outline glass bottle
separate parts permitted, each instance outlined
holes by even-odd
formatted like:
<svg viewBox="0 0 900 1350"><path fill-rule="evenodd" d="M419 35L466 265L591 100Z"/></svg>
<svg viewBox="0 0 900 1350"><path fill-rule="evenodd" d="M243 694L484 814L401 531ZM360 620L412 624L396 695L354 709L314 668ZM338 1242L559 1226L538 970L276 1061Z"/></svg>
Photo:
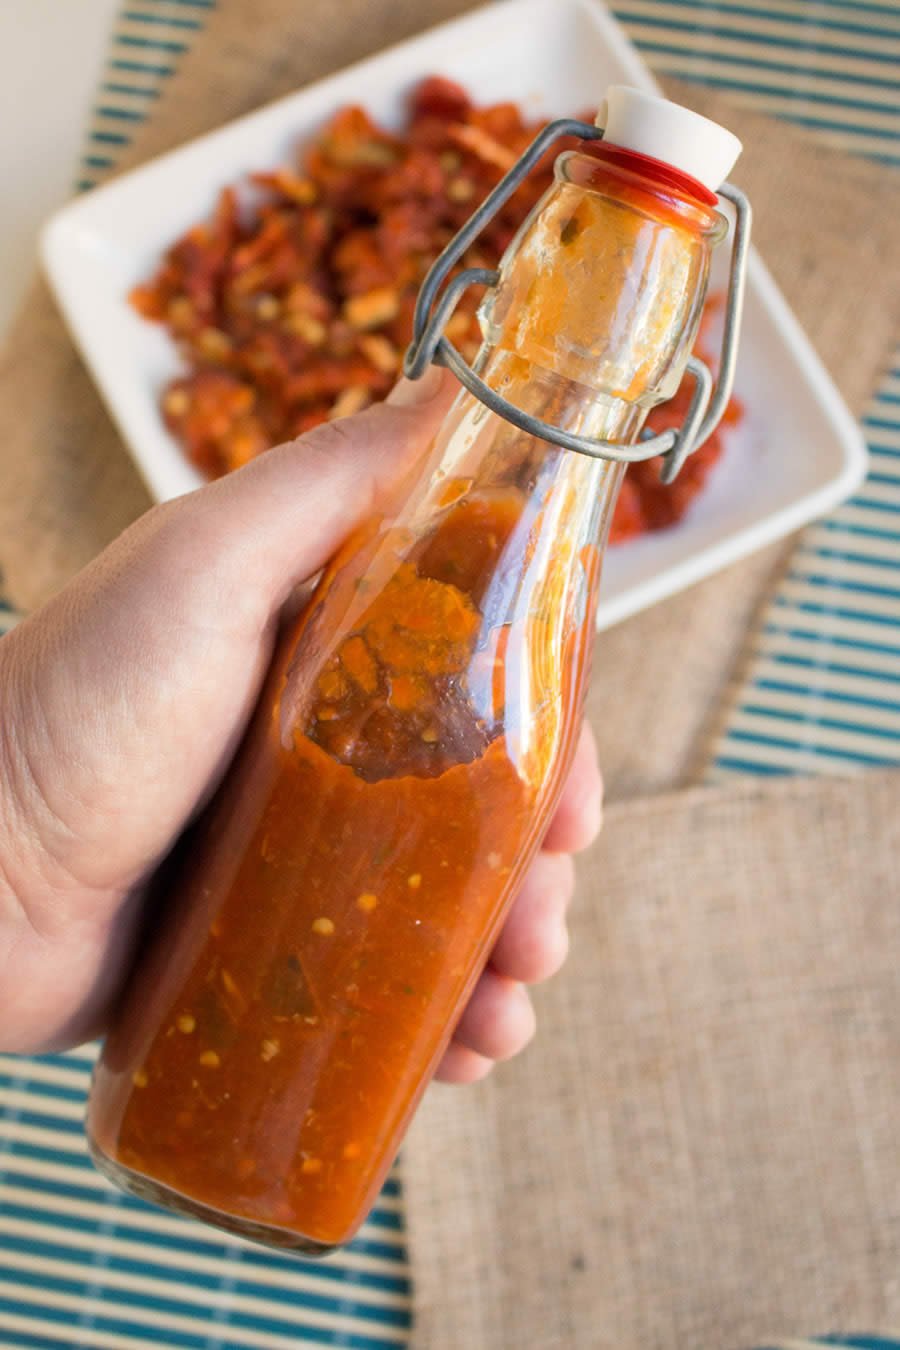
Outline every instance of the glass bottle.
<svg viewBox="0 0 900 1350"><path fill-rule="evenodd" d="M323 1253L353 1236L376 1196L410 1119L491 950L511 899L539 844L571 761L589 670L602 551L624 467L536 441L461 391L417 476L389 513L359 529L329 566L306 610L283 637L257 711L225 782L164 877L168 900L154 941L142 956L96 1071L89 1111L90 1144L100 1169L129 1191L244 1236L310 1253ZM513 403L569 431L620 442L636 440L650 407L675 393L700 319L712 247L727 229L710 196L655 163L603 143L591 152L561 155L552 187L522 229L502 262L500 283L483 306L479 374Z"/></svg>

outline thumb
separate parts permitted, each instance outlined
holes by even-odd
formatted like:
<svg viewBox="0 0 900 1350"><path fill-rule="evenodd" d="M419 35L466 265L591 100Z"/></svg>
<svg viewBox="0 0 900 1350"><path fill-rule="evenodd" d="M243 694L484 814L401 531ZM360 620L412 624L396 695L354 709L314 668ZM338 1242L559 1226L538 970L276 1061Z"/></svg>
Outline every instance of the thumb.
<svg viewBox="0 0 900 1350"><path fill-rule="evenodd" d="M213 558L221 595L234 586L246 595L246 578L252 575L255 595L272 610L279 608L296 584L318 571L331 558L348 534L377 508L431 444L459 384L449 373L432 366L420 381L401 380L384 403L347 418L321 425L293 442L271 450L240 470L173 504L176 514L188 516L195 539L202 540L206 567Z"/></svg>
<svg viewBox="0 0 900 1350"><path fill-rule="evenodd" d="M146 513L42 609L7 636L0 647L0 681L5 697L0 729L0 776L6 761L21 766L15 773L23 836L38 838L57 875L77 879L97 895L132 884L163 853L198 801L220 777L244 728L269 660L278 611L297 583L319 570L431 443L458 383L437 369L417 383L401 381L385 405L328 425L268 453L235 474ZM3 830L3 784L0 780L0 835Z"/></svg>

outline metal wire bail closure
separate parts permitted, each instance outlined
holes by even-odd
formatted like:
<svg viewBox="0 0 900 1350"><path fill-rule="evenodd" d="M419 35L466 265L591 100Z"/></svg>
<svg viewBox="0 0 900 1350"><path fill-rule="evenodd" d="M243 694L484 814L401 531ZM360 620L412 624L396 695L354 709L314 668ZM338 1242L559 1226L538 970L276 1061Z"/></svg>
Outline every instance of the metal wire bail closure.
<svg viewBox="0 0 900 1350"><path fill-rule="evenodd" d="M580 436L556 427L512 404L479 377L443 332L464 290L472 284L495 288L501 276L498 270L467 268L446 284L449 273L484 227L489 223L552 144L569 135L588 141L603 139L603 129L577 119L561 118L547 125L443 250L428 272L416 300L412 341L404 357L404 373L411 379L421 378L430 363L447 366L470 392L495 413L523 431L558 446L596 458L632 463L663 455L662 482L672 483L687 456L702 445L720 422L732 392L745 288L752 214L749 200L741 190L726 181L717 192L732 203L736 211L718 376L715 381L707 364L693 355L686 366L694 381L693 395L682 427L655 435L648 433L636 444L624 444Z"/></svg>

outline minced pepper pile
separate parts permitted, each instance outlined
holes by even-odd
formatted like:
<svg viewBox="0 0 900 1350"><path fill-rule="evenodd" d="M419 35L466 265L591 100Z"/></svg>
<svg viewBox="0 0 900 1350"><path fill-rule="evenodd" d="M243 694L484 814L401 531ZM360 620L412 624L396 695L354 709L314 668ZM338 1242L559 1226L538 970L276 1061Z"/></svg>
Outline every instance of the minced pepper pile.
<svg viewBox="0 0 900 1350"><path fill-rule="evenodd" d="M215 478L325 421L349 414L384 396L396 380L411 333L416 294L432 261L545 123L526 120L512 102L477 107L459 85L436 75L421 82L410 98L408 125L402 133L387 132L356 105L343 108L302 154L298 165L252 175L245 186L224 189L212 218L193 227L169 249L154 279L132 291L131 302L144 317L166 324L189 370L170 384L161 398L164 421L203 475ZM658 460L630 469L610 535L613 543L678 521L722 452L721 438L716 434L686 464L673 487L660 485ZM553 161L564 146L556 145L469 249L459 267L494 267L522 221L551 182ZM475 313L482 292L471 287L448 324L447 334L469 360L482 340ZM654 431L681 420L690 388L650 417ZM725 422L740 416L734 401Z"/></svg>

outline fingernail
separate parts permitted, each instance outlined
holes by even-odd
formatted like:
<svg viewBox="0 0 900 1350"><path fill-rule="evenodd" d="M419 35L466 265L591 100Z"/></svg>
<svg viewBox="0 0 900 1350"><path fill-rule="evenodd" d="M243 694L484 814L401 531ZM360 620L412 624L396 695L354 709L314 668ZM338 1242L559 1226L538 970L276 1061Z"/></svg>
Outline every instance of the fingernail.
<svg viewBox="0 0 900 1350"><path fill-rule="evenodd" d="M442 368L430 365L420 378L413 380L404 377L395 385L385 401L390 405L400 407L414 406L426 403L437 394L443 382L444 373Z"/></svg>

